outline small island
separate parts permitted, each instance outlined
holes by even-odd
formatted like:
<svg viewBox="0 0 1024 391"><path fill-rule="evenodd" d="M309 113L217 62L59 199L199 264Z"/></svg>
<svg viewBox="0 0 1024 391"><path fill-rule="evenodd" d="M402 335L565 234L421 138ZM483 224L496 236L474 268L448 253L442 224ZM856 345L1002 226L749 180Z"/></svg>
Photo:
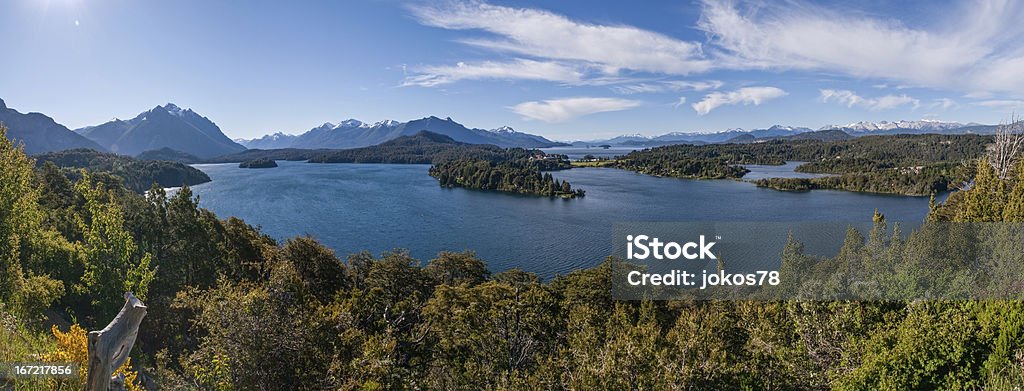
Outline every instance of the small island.
<svg viewBox="0 0 1024 391"><path fill-rule="evenodd" d="M434 165L428 170L431 176L437 178L442 187L459 187L549 197L555 197L567 199L582 197L586 194L582 189L574 189L569 182L556 179L547 171L565 168L569 164L559 155L548 155L540 159L512 160L497 162L482 160L463 159Z"/></svg>
<svg viewBox="0 0 1024 391"><path fill-rule="evenodd" d="M278 167L276 161L271 159L265 158L256 159L245 161L239 164L239 168L271 168Z"/></svg>

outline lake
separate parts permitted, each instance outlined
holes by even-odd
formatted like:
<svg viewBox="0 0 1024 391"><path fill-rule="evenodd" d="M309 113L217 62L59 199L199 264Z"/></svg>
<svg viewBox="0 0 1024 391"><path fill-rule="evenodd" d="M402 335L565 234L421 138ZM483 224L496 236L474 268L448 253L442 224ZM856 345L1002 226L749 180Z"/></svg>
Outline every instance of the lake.
<svg viewBox="0 0 1024 391"><path fill-rule="evenodd" d="M795 172L796 168L806 162L787 162L782 165L743 165L750 171L741 178L746 181L756 181L761 179L776 178L813 178L830 176L834 174L809 173Z"/></svg>
<svg viewBox="0 0 1024 391"><path fill-rule="evenodd" d="M584 156L591 155L598 158L613 158L624 155L636 150L636 148L618 147L608 148L592 147L588 148L584 147L552 147L550 148L541 148L542 151L549 154L558 154L565 155L570 159L575 160L582 159Z"/></svg>
<svg viewBox="0 0 1024 391"><path fill-rule="evenodd" d="M236 164L195 165L214 180L191 188L200 198L200 206L212 210L222 218L234 215L262 228L265 233L280 239L309 234L335 250L342 257L365 249L375 254L396 248L405 248L424 263L443 250L475 250L494 272L516 267L547 277L600 263L612 250L612 229L615 222L658 221L869 221L876 207L891 221L921 222L928 212L928 197L887 196L836 191L784 192L759 188L748 182L729 180L693 180L652 177L612 168L579 168L555 172L555 176L587 191L585 198L565 200L462 189L442 189L434 178L427 175L428 165L348 164L319 164L279 161L280 167L269 169L239 169Z"/></svg>

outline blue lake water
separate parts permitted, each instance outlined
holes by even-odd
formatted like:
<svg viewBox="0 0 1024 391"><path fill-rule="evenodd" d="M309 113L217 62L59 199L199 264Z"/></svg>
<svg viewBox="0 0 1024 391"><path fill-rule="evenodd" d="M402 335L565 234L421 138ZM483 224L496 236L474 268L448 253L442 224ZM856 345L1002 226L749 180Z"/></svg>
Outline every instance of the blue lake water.
<svg viewBox="0 0 1024 391"><path fill-rule="evenodd" d="M475 250L494 272L516 267L547 277L596 264L612 252L612 228L616 222L657 221L869 221L876 207L891 221L921 222L927 213L929 198L876 195L836 191L784 192L759 188L748 182L728 180L691 180L653 177L611 168L580 168L558 172L554 175L588 191L583 199L565 200L462 189L443 189L427 173L428 165L344 164L318 164L278 161L280 167L271 169L239 169L236 164L195 165L214 180L192 188L200 198L200 205L225 218L233 215L261 228L278 240L303 234L313 236L335 250L342 257L365 249L375 254L396 248L405 248L424 263L443 250Z"/></svg>
<svg viewBox="0 0 1024 391"><path fill-rule="evenodd" d="M776 166L768 165L744 165L750 172L743 176L742 180L754 182L760 179L777 178L812 178L829 176L833 174L810 173L796 172L795 169L806 162L786 162L785 164Z"/></svg>

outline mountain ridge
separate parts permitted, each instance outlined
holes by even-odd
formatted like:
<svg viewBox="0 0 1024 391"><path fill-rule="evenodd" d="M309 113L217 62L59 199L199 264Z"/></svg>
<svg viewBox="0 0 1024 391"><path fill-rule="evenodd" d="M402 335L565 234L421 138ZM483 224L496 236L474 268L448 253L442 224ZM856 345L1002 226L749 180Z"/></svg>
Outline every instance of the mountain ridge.
<svg viewBox="0 0 1024 391"><path fill-rule="evenodd" d="M971 122L967 123L924 119L915 121L904 120L871 122L861 121L844 125L826 125L816 130L811 128L777 125L761 129L746 130L738 128L715 132L671 132L656 136L645 136L638 134L626 134L610 138L585 141L574 141L570 143L575 146L585 146L604 145L630 147L648 147L684 143L693 144L722 143L735 141L750 142L754 140L781 139L800 139L798 135L806 133L815 133L832 130L839 130L851 137L872 135L913 134L935 133L940 134L993 134L997 125L988 125ZM837 133L824 133L813 137L837 136ZM742 137L748 134L754 138Z"/></svg>
<svg viewBox="0 0 1024 391"><path fill-rule="evenodd" d="M8 128L7 137L24 145L25 152L30 155L81 148L94 149L100 151L108 151L100 145L74 132L65 126L58 123L52 118L41 113L35 112L22 113L12 108L7 107L6 103L0 98L0 122Z"/></svg>
<svg viewBox="0 0 1024 391"><path fill-rule="evenodd" d="M229 139L214 122L190 109L183 109L172 103L168 103L143 112L129 120L115 119L103 124L76 129L76 132L115 153L135 156L146 151L169 148L204 158L241 151L247 148Z"/></svg>
<svg viewBox="0 0 1024 391"><path fill-rule="evenodd" d="M434 133L446 135L456 141L472 144L488 144L506 147L540 148L565 145L536 135L517 131L509 126L504 126L489 130L467 127L448 117L429 116L404 122L386 120L371 124L352 119L346 120L335 124L328 122L297 135L287 134L280 132L249 140L238 140L248 148L271 149L293 148L304 149L348 149L376 145L403 136L409 136L425 130Z"/></svg>

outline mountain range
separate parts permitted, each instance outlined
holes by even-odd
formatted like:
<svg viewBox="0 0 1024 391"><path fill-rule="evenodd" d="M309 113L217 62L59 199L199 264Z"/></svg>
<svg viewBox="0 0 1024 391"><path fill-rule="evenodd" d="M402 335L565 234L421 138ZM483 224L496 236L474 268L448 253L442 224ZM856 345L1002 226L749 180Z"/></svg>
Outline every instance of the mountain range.
<svg viewBox="0 0 1024 391"><path fill-rule="evenodd" d="M834 139L841 136L837 133L827 133L823 131L837 130L851 137L859 137L869 135L914 134L934 133L941 134L993 134L997 126L974 123L963 123L932 120L903 121L859 122L843 125L827 125L816 130L809 128L777 125L763 129L746 130L737 128L719 132L676 132L655 136L644 136L637 134L617 136L613 138L571 142L575 146L590 146L605 145L619 147L652 147L679 143L700 144L735 142L739 143L770 139L802 139L796 135L814 132L807 137Z"/></svg>
<svg viewBox="0 0 1024 391"><path fill-rule="evenodd" d="M975 123L964 123L933 120L925 120L913 121L899 120L901 121L859 122L843 125L827 125L819 130L841 130L855 136L874 134L878 135L889 134L916 134L927 133L950 134L994 134L996 125L986 125Z"/></svg>
<svg viewBox="0 0 1024 391"><path fill-rule="evenodd" d="M72 131L45 115L33 112L29 113L22 113L7 107L5 102L0 98L0 122L8 128L7 137L23 145L27 154L35 154L79 148L86 148L101 151L107 151L98 144Z"/></svg>
<svg viewBox="0 0 1024 391"><path fill-rule="evenodd" d="M4 101L0 99L0 122L9 127L8 136L25 146L26 153L33 154L79 148L84 148L135 156L149 151L147 158L170 158L180 161L208 160L213 157L238 153L248 149L346 149L370 146L425 131L446 136L457 142L471 144L490 144L502 147L539 148L561 146L609 146L639 148L685 143L692 144L756 142L771 139L802 139L796 135L807 134L807 138L859 137L869 135L937 133L942 134L992 134L997 126L972 123L947 122L938 120L862 122L839 125L827 125L816 130L810 128L776 125L768 128L751 130L733 129L717 132L674 132L656 136L624 135L606 139L561 143L536 135L517 131L508 126L489 130L467 127L451 119L431 116L406 122L389 120L371 124L352 119L318 126L298 135L291 135L280 132L250 140L230 140L214 122L190 109L183 109L171 103L150 109L129 120L116 119L100 125L81 128L73 131L41 113L22 113L7 107Z"/></svg>
<svg viewBox="0 0 1024 391"><path fill-rule="evenodd" d="M337 124L327 123L311 129L299 135L291 135L278 132L264 137L250 140L235 140L250 149L276 149L287 148L310 149L345 149L376 145L398 137L414 135L421 131L426 131L447 136L458 142L473 144L489 144L506 147L540 148L567 145L549 140L543 137L517 131L507 126L491 130L469 128L449 118L442 119L432 116L405 122L390 120L371 124L353 119L342 121Z"/></svg>
<svg viewBox="0 0 1024 391"><path fill-rule="evenodd" d="M618 136L614 138L572 142L573 146L606 145L628 147L650 147L664 145L685 143L690 144L703 144L728 142L739 137L748 138L747 136L758 139L784 137L814 131L810 128L775 125L769 128L763 129L746 130L738 128L724 131L707 133L697 132L674 132L656 136L645 136L637 134Z"/></svg>
<svg viewBox="0 0 1024 391"><path fill-rule="evenodd" d="M99 125L77 129L76 132L94 141L112 152L134 156L146 151L167 148L205 158L238 152L247 149L228 138L217 125L207 118L200 115L189 109L183 109L171 103L161 106L157 106L129 120L118 119Z"/></svg>

